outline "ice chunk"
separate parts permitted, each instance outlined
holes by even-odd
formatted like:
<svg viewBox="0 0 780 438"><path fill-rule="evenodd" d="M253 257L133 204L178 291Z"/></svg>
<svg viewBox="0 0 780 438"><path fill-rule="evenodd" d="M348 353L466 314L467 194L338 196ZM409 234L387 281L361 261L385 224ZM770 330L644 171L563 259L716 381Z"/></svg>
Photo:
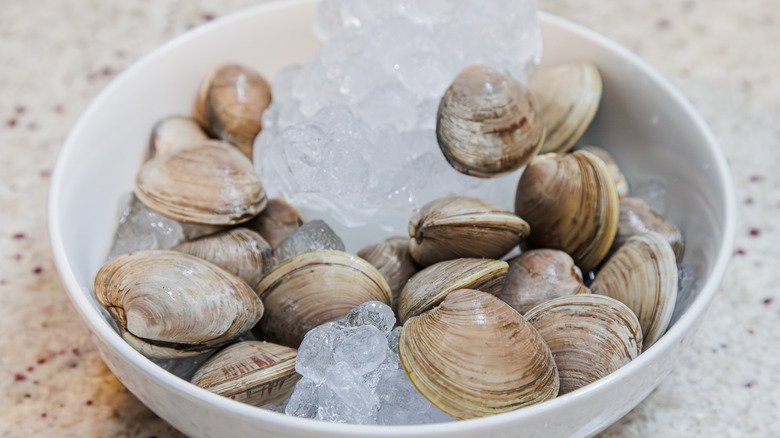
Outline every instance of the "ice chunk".
<svg viewBox="0 0 780 438"><path fill-rule="evenodd" d="M644 180L632 185L631 192L631 196L643 199L650 209L663 216L668 212L669 202L669 197L667 188L663 181L653 178Z"/></svg>
<svg viewBox="0 0 780 438"><path fill-rule="evenodd" d="M540 49L535 0L402 0L390 2L378 0L325 0L318 5L315 31L323 43L319 52L299 68L292 67L276 79L281 82L264 119L264 129L256 140L256 165L269 195L279 196L329 222L337 229L345 227L361 228L355 232L374 233L374 239L394 234L404 232L412 210L432 200L452 193L478 197L511 210L511 194L515 189L519 171L499 178L479 179L460 174L449 166L439 150L434 131L439 99L459 71L470 64L483 63L524 80L526 66L538 61Z"/></svg>
<svg viewBox="0 0 780 438"><path fill-rule="evenodd" d="M120 255L139 250L169 249L185 240L184 231L181 224L174 220L153 211L146 207L135 195L131 193L129 202L122 211L118 226L108 258L112 259Z"/></svg>
<svg viewBox="0 0 780 438"><path fill-rule="evenodd" d="M391 332L396 321L395 315L390 307L378 301L371 301L362 304L356 307L346 315L343 323L350 327L359 327L365 325L375 326L381 332L383 336L387 336Z"/></svg>
<svg viewBox="0 0 780 438"><path fill-rule="evenodd" d="M307 418L314 418L316 414L317 410L318 386L310 379L304 377L297 383L294 391L290 396L284 411L288 415Z"/></svg>
<svg viewBox="0 0 780 438"><path fill-rule="evenodd" d="M381 402L381 406L378 412L377 419L377 424L421 424L431 422L451 421L453 419L442 412L421 395L412 384L403 369L391 370L384 371L378 382L376 392Z"/></svg>
<svg viewBox="0 0 780 438"><path fill-rule="evenodd" d="M397 357L398 353L398 344L402 328L401 326L394 328L391 332L387 337L388 347Z"/></svg>
<svg viewBox="0 0 780 438"><path fill-rule="evenodd" d="M296 386L285 407L286 414L332 422L363 424L413 424L453 420L428 402L412 385L401 366L397 351L397 346L401 328L390 330L395 321L392 311L389 306L378 302L369 302L356 307L344 319L319 326L308 332L299 348L296 369L304 377ZM271 407L276 410L282 409L280 405Z"/></svg>
<svg viewBox="0 0 780 438"><path fill-rule="evenodd" d="M386 338L378 328L370 325L364 325L356 327L351 327L343 328L343 336L334 349L333 357L336 364L348 364L356 375L361 376L374 370L383 362L388 351Z"/></svg>
<svg viewBox="0 0 780 438"><path fill-rule="evenodd" d="M344 333L333 323L327 323L314 328L307 333L298 349L295 368L298 373L318 384L323 382L328 368L334 364L334 350L337 343L340 343Z"/></svg>
<svg viewBox="0 0 780 438"><path fill-rule="evenodd" d="M326 223L320 220L314 220L305 223L292 234L278 245L274 252L278 262L281 262L295 256L309 252L320 250L332 250L345 251L344 243Z"/></svg>
<svg viewBox="0 0 780 438"><path fill-rule="evenodd" d="M319 390L317 418L324 421L363 424L376 424L376 413L379 408L379 399L360 379L349 364L343 363L338 363L331 367L328 371L325 383Z"/></svg>

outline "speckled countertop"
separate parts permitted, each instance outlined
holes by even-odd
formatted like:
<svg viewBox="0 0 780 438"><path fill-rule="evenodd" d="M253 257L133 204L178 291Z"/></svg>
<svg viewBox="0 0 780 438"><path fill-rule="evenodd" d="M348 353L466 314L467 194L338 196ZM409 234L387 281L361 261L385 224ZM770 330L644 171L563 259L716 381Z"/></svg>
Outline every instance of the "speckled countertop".
<svg viewBox="0 0 780 438"><path fill-rule="evenodd" d="M95 436L169 437L181 435L138 402L104 366L66 296L54 270L46 230L46 201L50 173L62 140L84 107L117 73L164 41L204 22L259 2L248 0L143 0L121 1L91 0L2 0L0 18L0 332L0 436ZM712 127L732 165L739 203L739 220L735 254L722 285L709 310L694 343L674 372L638 407L602 434L606 437L733 436L780 436L780 298L779 294L780 220L780 125L777 121L780 110L780 6L775 0L627 2L620 0L540 0L540 7L596 30L633 50L668 77L695 104Z"/></svg>

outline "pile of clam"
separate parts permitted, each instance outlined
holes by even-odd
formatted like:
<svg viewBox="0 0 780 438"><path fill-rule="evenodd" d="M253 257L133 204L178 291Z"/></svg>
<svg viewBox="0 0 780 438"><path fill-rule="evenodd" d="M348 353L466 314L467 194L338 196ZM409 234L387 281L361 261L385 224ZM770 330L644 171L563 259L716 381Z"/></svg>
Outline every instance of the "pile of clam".
<svg viewBox="0 0 780 438"><path fill-rule="evenodd" d="M354 255L332 247L307 252L288 242L305 222L298 211L280 199L268 200L251 161L252 143L261 128L262 113L272 100L267 82L257 74L241 66L223 66L203 82L192 117L170 117L154 126L149 157L136 177L135 196L147 208L186 225L188 239L171 248L131 252L108 261L94 277L94 296L115 320L124 339L142 354L154 358L184 358L218 350L193 376L192 382L216 393L258 406L278 403L289 395L300 376L295 373L296 349L309 329L345 316L355 305L374 300L391 305L402 325L399 356L410 381L430 402L454 418L465 419L510 411L568 393L604 377L640 355L662 336L670 321L677 294L677 264L683 253L682 235L676 226L648 208L642 200L629 197L629 188L616 163L605 150L588 145L571 152L598 110L602 82L595 65L581 60L536 72L527 85L485 66L469 66L460 73L440 101L436 133L442 153L458 172L488 178L526 167L517 185L514 213L476 198L453 196L433 200L411 215L408 236L397 236L366 247ZM236 341L250 330L258 340ZM520 246L520 256L501 260ZM583 271L594 279L584 284Z"/></svg>

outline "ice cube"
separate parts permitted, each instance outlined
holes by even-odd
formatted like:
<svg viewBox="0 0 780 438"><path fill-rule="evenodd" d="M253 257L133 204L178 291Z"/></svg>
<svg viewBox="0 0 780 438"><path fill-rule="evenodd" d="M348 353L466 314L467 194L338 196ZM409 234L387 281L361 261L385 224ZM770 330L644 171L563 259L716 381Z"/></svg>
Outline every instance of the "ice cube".
<svg viewBox="0 0 780 438"><path fill-rule="evenodd" d="M453 419L442 412L421 395L412 384L403 369L390 370L384 372L378 382L376 391L381 403L377 416L377 424L421 424L431 422L451 421Z"/></svg>
<svg viewBox="0 0 780 438"><path fill-rule="evenodd" d="M298 373L318 384L322 383L329 367L334 364L334 351L336 344L341 342L343 335L342 331L337 327L335 323L327 323L314 328L306 333L298 351L295 368Z"/></svg>
<svg viewBox="0 0 780 438"><path fill-rule="evenodd" d="M295 256L318 250L330 250L345 251L344 243L326 223L320 220L313 220L305 223L292 234L278 245L274 252L278 262L281 262Z"/></svg>
<svg viewBox="0 0 780 438"><path fill-rule="evenodd" d="M376 424L376 413L379 408L379 401L377 397L358 375L354 373L351 366L345 363L338 363L329 369L324 384L319 388L317 418L323 421L362 424Z"/></svg>
<svg viewBox="0 0 780 438"><path fill-rule="evenodd" d="M184 230L179 222L155 212L146 207L135 195L131 194L130 200L122 212L111 249L108 258L112 259L120 255L139 250L169 249L185 240Z"/></svg>
<svg viewBox="0 0 780 438"><path fill-rule="evenodd" d="M366 374L376 369L384 360L386 355L389 351L387 347L387 342L385 337L379 329L370 325L364 325L357 327L347 327L342 329L343 336L334 348L333 359L336 364L348 364L356 375L361 376Z"/></svg>
<svg viewBox="0 0 780 438"><path fill-rule="evenodd" d="M383 336L388 336L395 325L396 319L391 307L379 301L372 301L361 304L350 311L344 319L343 323L350 327L357 327L365 325L370 325L376 327L381 332Z"/></svg>
<svg viewBox="0 0 780 438"><path fill-rule="evenodd" d="M317 411L318 387L311 379L304 377L298 382L285 407L284 412L288 415L307 418L314 418Z"/></svg>
<svg viewBox="0 0 780 438"><path fill-rule="evenodd" d="M397 357L398 353L398 344L402 328L401 326L400 326L393 329L387 337L388 347Z"/></svg>

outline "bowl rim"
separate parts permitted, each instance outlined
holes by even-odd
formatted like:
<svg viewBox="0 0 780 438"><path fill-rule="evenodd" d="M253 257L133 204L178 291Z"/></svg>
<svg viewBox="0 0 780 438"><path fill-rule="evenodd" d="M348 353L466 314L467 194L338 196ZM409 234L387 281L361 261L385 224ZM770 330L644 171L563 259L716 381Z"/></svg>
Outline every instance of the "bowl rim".
<svg viewBox="0 0 780 438"><path fill-rule="evenodd" d="M281 8L294 8L318 2L315 0L290 0L262 4L228 14L176 37L143 56L123 71L106 86L98 94L81 114L63 142L53 169L48 202L48 231L55 265L68 296L90 332L112 346L123 359L144 372L152 383L220 410L229 411L239 416L309 433L335 433L353 436L392 436L418 434L442 434L498 427L561 409L616 385L627 376L638 371L661 355L688 332L708 307L724 275L733 251L736 228L736 200L733 182L727 161L712 131L689 100L664 77L640 57L619 44L596 32L585 27L543 11L539 11L539 23L560 29L596 43L613 56L624 59L663 89L694 123L694 127L705 139L725 195L723 240L709 276L689 308L655 344L636 359L609 375L587 386L549 401L499 415L456 422L421 425L405 425L386 427L321 422L317 420L293 417L241 403L215 394L194 385L164 370L142 355L123 340L103 318L80 287L66 254L62 237L64 233L58 220L61 208L61 191L69 163L73 160L75 140L88 125L93 115L114 89L121 85L123 78L132 76L153 60L199 36L238 21L249 20L258 15Z"/></svg>

